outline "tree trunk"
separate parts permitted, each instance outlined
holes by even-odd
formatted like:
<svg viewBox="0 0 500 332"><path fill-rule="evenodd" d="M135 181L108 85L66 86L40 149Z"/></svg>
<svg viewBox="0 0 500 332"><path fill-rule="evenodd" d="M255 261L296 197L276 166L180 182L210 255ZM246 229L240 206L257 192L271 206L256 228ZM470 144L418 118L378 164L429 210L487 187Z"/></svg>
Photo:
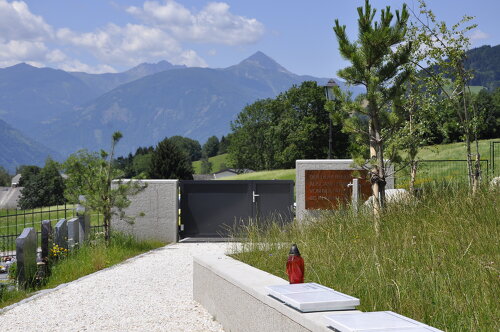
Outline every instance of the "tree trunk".
<svg viewBox="0 0 500 332"><path fill-rule="evenodd" d="M381 136L381 130L378 117L378 113L375 113L372 118L372 122L373 128L372 128L375 141L376 156L377 168L377 176L374 180L378 182L379 204L379 208L381 212L385 208L385 187L386 183L385 176L385 164L384 157L383 144Z"/></svg>
<svg viewBox="0 0 500 332"><path fill-rule="evenodd" d="M104 231L104 237L106 242L109 242L110 238L110 228L111 214L106 212L105 212L103 217Z"/></svg>
<svg viewBox="0 0 500 332"><path fill-rule="evenodd" d="M375 139L374 132L371 119L369 122L369 127L370 157L371 163L370 178L372 189L373 200L372 202L373 208L373 212L376 219L380 217L380 203L379 186L378 181L376 181L378 174L378 169L373 163L377 156L376 144ZM378 227L376 224L376 230Z"/></svg>
<svg viewBox="0 0 500 332"><path fill-rule="evenodd" d="M415 194L415 184L417 172L418 165L418 161L413 158L412 159L410 163L410 179L409 190L411 195L414 196Z"/></svg>

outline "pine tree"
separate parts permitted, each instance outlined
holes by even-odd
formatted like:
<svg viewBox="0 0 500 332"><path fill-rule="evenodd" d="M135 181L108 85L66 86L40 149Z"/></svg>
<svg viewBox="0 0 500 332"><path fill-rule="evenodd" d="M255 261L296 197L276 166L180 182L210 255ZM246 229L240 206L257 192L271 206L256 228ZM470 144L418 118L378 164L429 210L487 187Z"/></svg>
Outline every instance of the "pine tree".
<svg viewBox="0 0 500 332"><path fill-rule="evenodd" d="M412 45L408 43L402 47L397 47L404 43L409 15L405 3L401 11L395 10L396 19L393 24L394 17L388 5L381 13L379 22L374 21L376 10L372 8L368 0L366 0L364 8L358 7L358 23L359 33L357 41L351 42L346 33L346 25L341 26L337 18L335 22L334 31L338 40L340 53L347 60L351 62L350 66L339 71L338 76L346 80L349 84L365 86L367 106L365 110L369 120L368 132L358 127L357 131L367 133L369 138L371 169L370 174L374 199L374 211L377 216L384 205L385 195L386 174L384 156L384 121L387 116L387 111L392 101L402 93L401 87L409 75L401 68L408 62Z"/></svg>
<svg viewBox="0 0 500 332"><path fill-rule="evenodd" d="M158 144L153 152L149 174L150 178L155 179L183 179L185 180L192 179L193 170L191 162L189 158L177 145L173 143L167 138L166 138Z"/></svg>

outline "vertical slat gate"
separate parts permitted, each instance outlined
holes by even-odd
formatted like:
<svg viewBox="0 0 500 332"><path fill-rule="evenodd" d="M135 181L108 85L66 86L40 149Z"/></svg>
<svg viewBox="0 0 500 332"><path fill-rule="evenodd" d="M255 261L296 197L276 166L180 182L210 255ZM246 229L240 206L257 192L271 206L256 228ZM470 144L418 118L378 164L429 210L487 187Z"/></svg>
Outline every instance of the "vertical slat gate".
<svg viewBox="0 0 500 332"><path fill-rule="evenodd" d="M181 214L181 225L180 238L222 238L227 237L237 228L247 224L251 221L264 222L271 218L280 222L290 222L293 218L293 191L294 185L293 181L276 180L270 181L191 181L180 181L180 188L181 198L180 202Z"/></svg>

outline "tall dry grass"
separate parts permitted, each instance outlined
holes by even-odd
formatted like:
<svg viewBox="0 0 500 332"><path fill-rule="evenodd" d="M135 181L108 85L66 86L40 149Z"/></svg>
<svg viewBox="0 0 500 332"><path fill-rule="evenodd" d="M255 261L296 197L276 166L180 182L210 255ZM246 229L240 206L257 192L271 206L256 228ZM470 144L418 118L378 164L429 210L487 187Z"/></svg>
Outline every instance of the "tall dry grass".
<svg viewBox="0 0 500 332"><path fill-rule="evenodd" d="M467 193L467 188L445 184L426 188L419 200L410 203L389 206L381 221L380 235L375 234L372 216L368 213L355 214L348 208L334 213L325 213L320 217L301 224L295 223L283 226L273 223L262 226L250 225L240 237L245 238L241 252L234 257L285 279L285 264L290 244L297 243L306 263L306 282L317 282L361 299L360 311L391 310L447 331L500 331L500 192L484 190L472 197Z"/></svg>

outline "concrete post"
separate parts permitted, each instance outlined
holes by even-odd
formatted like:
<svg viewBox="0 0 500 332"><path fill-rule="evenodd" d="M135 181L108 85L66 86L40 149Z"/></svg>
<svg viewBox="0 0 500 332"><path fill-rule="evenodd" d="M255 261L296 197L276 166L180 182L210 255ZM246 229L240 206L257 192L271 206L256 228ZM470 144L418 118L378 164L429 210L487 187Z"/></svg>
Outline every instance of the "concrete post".
<svg viewBox="0 0 500 332"><path fill-rule="evenodd" d="M352 183L352 206L353 208L356 213L358 212L359 201L360 193L360 188L359 179L357 178L353 178Z"/></svg>

